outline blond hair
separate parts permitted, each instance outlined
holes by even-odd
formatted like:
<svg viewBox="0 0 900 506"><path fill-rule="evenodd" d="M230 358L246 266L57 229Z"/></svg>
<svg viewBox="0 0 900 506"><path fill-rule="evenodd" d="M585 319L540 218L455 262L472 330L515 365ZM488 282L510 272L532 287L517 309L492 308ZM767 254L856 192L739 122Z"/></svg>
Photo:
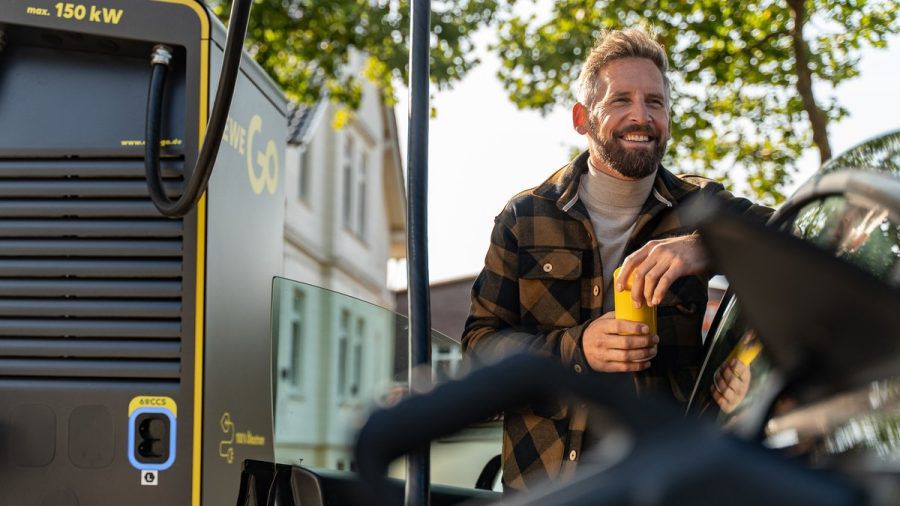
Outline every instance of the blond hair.
<svg viewBox="0 0 900 506"><path fill-rule="evenodd" d="M591 105L596 98L599 85L599 71L610 62L625 58L644 58L652 61L662 74L666 96L666 105L668 109L670 98L670 84L667 74L668 66L666 53L663 47L650 35L643 30L635 28L620 30L604 30L598 37L582 67L578 80L578 88L577 97L578 101L587 106Z"/></svg>

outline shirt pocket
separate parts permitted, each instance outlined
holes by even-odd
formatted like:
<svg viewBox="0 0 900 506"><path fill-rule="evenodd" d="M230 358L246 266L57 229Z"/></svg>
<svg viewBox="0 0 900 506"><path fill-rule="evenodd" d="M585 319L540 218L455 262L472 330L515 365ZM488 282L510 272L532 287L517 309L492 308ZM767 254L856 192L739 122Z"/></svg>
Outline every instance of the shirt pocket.
<svg viewBox="0 0 900 506"><path fill-rule="evenodd" d="M554 248L527 248L520 251L519 260L519 278L526 279L569 280L580 279L582 271L582 251L577 250Z"/></svg>
<svg viewBox="0 0 900 506"><path fill-rule="evenodd" d="M548 328L563 328L577 325L580 316L581 300L582 250L555 248L524 248L519 250L519 290L521 325Z"/></svg>

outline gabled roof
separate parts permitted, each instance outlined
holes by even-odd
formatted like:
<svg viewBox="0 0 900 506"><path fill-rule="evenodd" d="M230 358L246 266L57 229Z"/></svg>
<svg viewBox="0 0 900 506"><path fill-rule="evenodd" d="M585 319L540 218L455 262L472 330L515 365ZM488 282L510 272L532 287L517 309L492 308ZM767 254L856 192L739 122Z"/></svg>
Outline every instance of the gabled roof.
<svg viewBox="0 0 900 506"><path fill-rule="evenodd" d="M324 108L326 99L322 99L312 105L290 102L288 105L288 112L287 116L288 124L288 134L287 143L296 145L303 144L309 134L312 130L314 121L319 110Z"/></svg>
<svg viewBox="0 0 900 506"><path fill-rule="evenodd" d="M387 215L390 236L389 241L389 258L406 258L406 212L407 204L402 153L399 144L399 138L394 110L384 99L379 89L375 88L380 104L382 124L382 132L370 132L370 136L381 135L386 146L382 154L385 169L382 173L382 188ZM328 114L329 100L326 95L313 105L290 103L287 110L288 128L288 146L304 146L322 124L322 118Z"/></svg>
<svg viewBox="0 0 900 506"><path fill-rule="evenodd" d="M381 111L384 124L384 135L387 142L385 153L385 159L391 168L383 173L385 185L384 189L390 230L390 258L406 258L407 204L403 163L400 147L395 114L393 108L382 99Z"/></svg>

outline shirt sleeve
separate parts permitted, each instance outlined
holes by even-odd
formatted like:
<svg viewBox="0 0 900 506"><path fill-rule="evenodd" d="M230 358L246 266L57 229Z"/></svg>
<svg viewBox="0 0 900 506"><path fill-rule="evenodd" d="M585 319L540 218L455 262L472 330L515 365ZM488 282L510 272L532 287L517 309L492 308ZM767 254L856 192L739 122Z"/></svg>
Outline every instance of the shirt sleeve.
<svg viewBox="0 0 900 506"><path fill-rule="evenodd" d="M518 242L514 233L514 219L508 209L496 218L484 267L473 285L470 312L466 322L462 338L462 350L471 358L480 363L490 363L519 352L531 352L556 357L565 365L572 366L579 372L587 370L587 364L581 346L582 335L589 321L572 327L541 331L520 327L520 310L518 276Z"/></svg>
<svg viewBox="0 0 900 506"><path fill-rule="evenodd" d="M741 197L737 197L732 193L724 188L720 183L713 183L705 185L703 189L721 199L726 209L745 216L760 223L766 223L774 212L772 208L756 204L748 199Z"/></svg>

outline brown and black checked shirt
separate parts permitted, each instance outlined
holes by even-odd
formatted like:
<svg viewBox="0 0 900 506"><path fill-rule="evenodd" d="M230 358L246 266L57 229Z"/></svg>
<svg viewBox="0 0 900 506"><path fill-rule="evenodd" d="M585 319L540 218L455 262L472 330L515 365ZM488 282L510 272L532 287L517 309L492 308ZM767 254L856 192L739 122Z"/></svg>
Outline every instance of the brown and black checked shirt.
<svg viewBox="0 0 900 506"><path fill-rule="evenodd" d="M587 170L587 151L540 184L513 197L495 221L485 266L473 285L471 309L462 338L462 349L477 360L489 361L524 350L555 356L579 373L593 373L581 348L582 333L588 324L602 313L604 284L599 249L588 212L577 196L580 178ZM586 407L556 401L545 404L527 406L504 413L503 462L503 483L506 490L523 490L547 480L571 475L581 454L583 437L587 424ZM639 392L653 391L683 403L689 396L702 361L701 326L707 300L707 278L691 276L676 281L657 308L659 342L658 353L647 370L634 374L634 384ZM650 240L692 233L680 221L675 209L696 191L710 192L726 199L730 208L765 219L772 211L730 194L719 184L700 177L677 177L660 166L651 194L643 206L625 249L626 256Z"/></svg>

